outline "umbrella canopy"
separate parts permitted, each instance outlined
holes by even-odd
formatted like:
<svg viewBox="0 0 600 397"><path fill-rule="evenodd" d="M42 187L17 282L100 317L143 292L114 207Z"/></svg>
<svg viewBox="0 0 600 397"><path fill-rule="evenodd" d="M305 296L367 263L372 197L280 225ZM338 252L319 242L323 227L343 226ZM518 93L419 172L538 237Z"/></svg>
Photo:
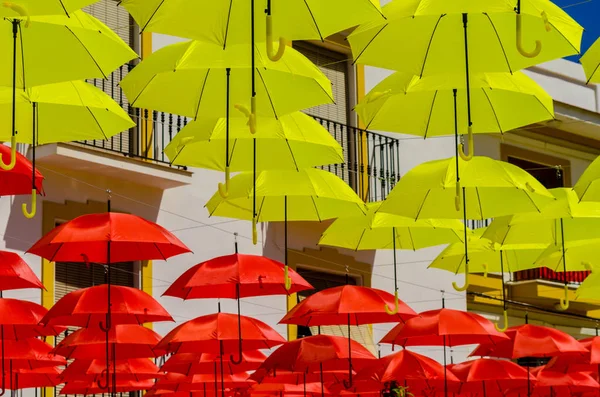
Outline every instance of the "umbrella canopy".
<svg viewBox="0 0 600 397"><path fill-rule="evenodd" d="M299 169L344 162L343 149L331 134L318 122L312 117L300 112L296 112L275 118L259 116L256 120L256 134L251 134L246 120L241 118L230 118L228 126L227 118L219 118L215 124L214 118L205 118L190 122L178 133L164 150L172 164L226 171L227 167L233 172L252 170L254 165L254 144L258 154L269 153L269 155L259 155L256 159L256 171L271 169ZM224 156L226 152L226 145L229 145L228 157Z"/></svg>
<svg viewBox="0 0 600 397"><path fill-rule="evenodd" d="M302 385L305 383L320 383L330 385L337 383L345 383L348 379L348 369L342 370L329 370L325 368L321 372L319 368L317 372L299 372L284 370L269 371L262 368L254 372L253 376L261 379L259 384L265 384L270 383L277 384ZM324 388L324 393L326 392L328 388ZM346 362L346 368L348 365ZM333 392L335 390L329 390Z"/></svg>
<svg viewBox="0 0 600 397"><path fill-rule="evenodd" d="M251 109L251 97L252 71L251 52L247 45L224 46L203 41L189 41L166 46L152 54L129 73L120 84L130 101L131 106L156 109L198 119L227 117L228 111L230 116L246 119L243 113L237 110L241 107ZM263 46L256 45L255 50L256 95L255 104L256 116L275 118L302 109L333 102L331 83L317 67L300 53L290 48L279 62L269 61ZM290 91L298 94L289 95Z"/></svg>
<svg viewBox="0 0 600 397"><path fill-rule="evenodd" d="M412 169L403 176L380 207L380 211L408 217L414 219L446 218L461 219L466 211L466 219L484 219L523 212L538 212L546 205L556 199L532 176L520 168L511 164L486 157L477 156L469 161L459 160L460 186L456 181L457 170L454 158L426 162ZM462 188L464 198L456 205L457 186Z"/></svg>
<svg viewBox="0 0 600 397"><path fill-rule="evenodd" d="M309 382L305 384L273 383L265 383L253 385L245 392L252 396L261 395L273 395L278 396L282 394L295 395L303 395L307 394L309 395L334 394L326 387L322 391L322 386L320 382Z"/></svg>
<svg viewBox="0 0 600 397"><path fill-rule="evenodd" d="M358 385L363 381L372 381L377 382L380 386L385 383L395 381L400 385L407 387L411 391L425 389L444 389L445 376L450 390L457 391L460 384L458 378L452 373L445 373L444 368L441 364L432 359L414 352L406 350L402 350L379 359L358 373L355 379Z"/></svg>
<svg viewBox="0 0 600 397"><path fill-rule="evenodd" d="M327 289L314 293L292 308L281 320L279 324L294 324L306 326L339 325L356 325L395 322L403 322L418 315L410 307L403 302L399 302L398 313L390 314L386 311L386 307L392 308L395 304L393 295L387 292L378 289L351 285L346 285Z"/></svg>
<svg viewBox="0 0 600 397"><path fill-rule="evenodd" d="M132 359L116 360L116 364L111 360L108 372L111 373L116 372L117 381L134 381L138 382L143 380L160 378L165 376L154 362L147 358L130 358ZM84 381L89 381L96 380L105 376L106 372L106 361L103 359L88 360L76 359L65 368L60 375L61 382Z"/></svg>
<svg viewBox="0 0 600 397"><path fill-rule="evenodd" d="M150 329L139 325L125 324L114 325L107 332L98 327L81 329L74 332L66 337L53 349L53 353L65 356L69 359L74 359L93 360L103 356L106 350L110 351L109 355L113 360L136 358L141 358L154 357L165 353L159 349L154 349L155 345L160 341L160 337L157 333Z"/></svg>
<svg viewBox="0 0 600 397"><path fill-rule="evenodd" d="M179 373L185 375L189 375L203 373L207 374L214 373L216 368L217 373L221 373L221 358L215 354L203 353L199 354L191 353L180 353L171 356L159 369L164 372L168 372ZM224 372L231 374L243 372L257 369L267 356L257 350L255 351L250 350L242 352L242 362L236 365L228 355L223 357Z"/></svg>
<svg viewBox="0 0 600 397"><path fill-rule="evenodd" d="M14 390L43 387L53 387L61 383L59 377L61 370L57 367L42 367L44 368L28 369L18 369L11 372L10 377L7 381L9 386L6 389ZM5 376L10 376L7 372Z"/></svg>
<svg viewBox="0 0 600 397"><path fill-rule="evenodd" d="M187 376L180 374L170 373L164 378L160 380L154 385L153 389L158 390L169 390L175 392L187 392L205 390L210 390L214 391L226 388L246 388L255 382L248 379L248 373L230 374L222 374L217 373L217 375L211 374L198 374Z"/></svg>
<svg viewBox="0 0 600 397"><path fill-rule="evenodd" d="M139 0L126 0L121 3L130 13L143 30L213 42L221 46L250 42L251 13L257 16L253 22L254 34L259 41L264 41L270 34L266 33L265 19L257 17L266 14L272 17L272 34L284 37L287 40L322 40L326 37L372 19L381 18L379 2L371 0L341 0L315 1L291 0L284 2L267 2L268 14L265 8L265 1L257 1L250 3L231 3L225 0L218 0L209 4L186 3L182 4L172 0L150 2Z"/></svg>
<svg viewBox="0 0 600 397"><path fill-rule="evenodd" d="M65 82L32 87L17 91L16 102L16 129L19 133L16 137L17 142L31 143L35 141L36 146L48 143L98 139L107 139L121 132L131 128L136 125L130 118L125 110L109 96L97 87L82 81ZM12 87L0 87L0 116L7 124L11 121L12 103ZM11 128L4 128L0 138L4 141L10 140ZM35 116L37 131L33 131L33 122Z"/></svg>
<svg viewBox="0 0 600 397"><path fill-rule="evenodd" d="M463 73L453 74L443 74L420 78L408 73L396 72L376 85L355 108L368 129L391 131L420 136L427 138L454 134L455 120L467 120L466 89L466 81ZM512 73L473 73L470 77L471 114L477 122L472 125L472 133L503 133L524 126L555 118L552 97L528 76L520 72ZM469 131L466 122L458 122L456 134L465 134Z"/></svg>
<svg viewBox="0 0 600 397"><path fill-rule="evenodd" d="M574 372L564 373L548 370L543 367L536 373L537 382L533 392L542 395L547 395L566 396L578 393L597 391L600 386L594 378L585 372Z"/></svg>
<svg viewBox="0 0 600 397"><path fill-rule="evenodd" d="M509 339L504 341L500 341L493 344L489 343L482 343L470 356L486 356L513 359L524 357L551 357L564 354L584 354L589 351L571 336L563 332L553 328L528 324L508 328L505 333Z"/></svg>
<svg viewBox="0 0 600 397"><path fill-rule="evenodd" d="M226 313L217 313L196 318L188 321L178 326L171 331L157 344L155 349L172 353L206 353L219 354L235 352L238 348L238 320L243 333L242 350L268 349L286 342L276 331L266 324L254 318Z"/></svg>
<svg viewBox="0 0 600 397"><path fill-rule="evenodd" d="M396 249L416 250L423 248L462 241L464 230L463 224L459 220L433 219L416 219L385 213L378 212L382 202L367 203L368 211L366 215L360 214L353 216L340 216L327 228L321 237L319 245L335 246L355 250L393 249L395 240Z"/></svg>
<svg viewBox="0 0 600 397"><path fill-rule="evenodd" d="M107 212L80 216L55 228L44 236L31 247L27 252L40 256L50 261L97 263L104 264L143 260L165 260L170 257L191 251L177 237L159 225L134 215L119 213ZM106 253L110 251L110 258Z"/></svg>
<svg viewBox="0 0 600 397"><path fill-rule="evenodd" d="M52 325L63 325L85 327L94 327L106 319L109 285L104 285L79 289L64 296L55 304L41 320L41 324ZM118 286L112 285L110 289L111 321L115 324L139 324L162 321L174 321L168 312L151 296L147 293L132 287Z"/></svg>
<svg viewBox="0 0 600 397"><path fill-rule="evenodd" d="M78 10L95 2L92 0L53 0L40 2L36 0L17 0L12 3L17 4L25 9L28 15L69 15L70 12ZM14 17L20 15L12 9L3 6L0 10L0 17Z"/></svg>
<svg viewBox="0 0 600 397"><path fill-rule="evenodd" d="M7 298L0 298L0 329L2 333L1 339L21 339L43 336L54 336L60 334L66 328L58 326L40 325L40 322L47 313L47 309L40 305L32 302L22 300Z"/></svg>
<svg viewBox="0 0 600 397"><path fill-rule="evenodd" d="M291 285L288 291L285 286L284 271L284 264L263 256L237 254L217 257L198 264L188 269L170 285L163 295L178 297L184 299L217 298L225 298L236 299L255 296L276 295L288 295L299 291L313 289L311 285L292 269L288 269L288 275L291 280Z"/></svg>
<svg viewBox="0 0 600 397"><path fill-rule="evenodd" d="M348 38L356 62L389 69L405 71L424 76L442 73L461 73L465 71L465 51L469 60L469 68L472 73L485 72L512 72L550 60L579 53L583 28L566 13L550 1L522 0L517 3L494 0L483 3L473 0L451 3L441 0L430 1L410 0L406 1L393 1L381 8L386 19L365 23L355 30ZM534 43L537 51L528 54ZM391 54L389 48L395 48Z"/></svg>
<svg viewBox="0 0 600 397"><path fill-rule="evenodd" d="M586 169L573 187L573 190L577 193L577 197L582 201L600 201L600 177L600 158L596 158Z"/></svg>
<svg viewBox="0 0 600 397"><path fill-rule="evenodd" d="M3 18L2 21L4 34L0 35L0 48L13 49L13 36L11 32L13 24L26 20L29 27L18 29L16 44L17 49L16 66L16 87L21 89L46 84L90 78L106 78L112 71L128 61L137 58L137 54L113 31L97 19L82 11L74 11L67 15ZM12 51L7 51L0 65L0 86L13 87L13 74ZM38 68L34 65L44 65Z"/></svg>
<svg viewBox="0 0 600 397"><path fill-rule="evenodd" d="M4 359L1 364L2 364L5 372L10 369L15 370L22 369L26 369L30 370L45 367L61 366L66 364L65 358L60 355L56 355L52 353L52 346L36 338L28 338L21 340L4 340Z"/></svg>
<svg viewBox="0 0 600 397"><path fill-rule="evenodd" d="M17 152L15 154L15 166L10 170L0 170L0 196L20 195L31 194L32 188L32 184L33 168L31 162L24 156ZM38 170L35 170L35 184L37 193L43 196L44 192L42 184L44 177ZM11 147L4 145L0 145L0 156L7 159L11 154Z"/></svg>
<svg viewBox="0 0 600 397"><path fill-rule="evenodd" d="M596 40L588 49L579 60L582 65L587 79L587 83L600 83L600 73L598 73L600 65L600 40Z"/></svg>
<svg viewBox="0 0 600 397"><path fill-rule="evenodd" d="M366 213L365 204L355 192L342 180L332 173L322 170L311 168L296 171L282 170L269 170L258 173L254 190L252 173L240 173L231 179L228 197L224 199L217 193L207 202L206 207L210 215L249 220L253 219L252 212L252 198L255 193L257 201L256 213L258 222L283 221L287 215L287 221L321 221L338 217L343 214L350 215L358 215Z"/></svg>
<svg viewBox="0 0 600 397"><path fill-rule="evenodd" d="M452 366L450 370L462 383L460 390L461 393L486 394L498 394L503 395L505 390L517 388L527 387L527 385L536 381L535 377L528 373L527 369L507 360L481 359L469 361Z"/></svg>
<svg viewBox="0 0 600 397"><path fill-rule="evenodd" d="M29 266L18 254L12 252L0 250L0 291L4 291L18 289L34 288L39 289L45 289L42 283ZM12 170L3 173L9 174L15 171L18 166ZM0 153L4 146L0 146Z"/></svg>
<svg viewBox="0 0 600 397"><path fill-rule="evenodd" d="M316 335L285 343L269 355L256 372L252 374L250 378L260 383L269 374L277 373L281 370L303 373L338 370L347 370L349 357L352 357L352 366L355 370L359 370L371 364L375 358L367 349L357 342L343 337L327 335Z"/></svg>
<svg viewBox="0 0 600 397"><path fill-rule="evenodd" d="M61 389L60 393L61 395L78 394L88 395L106 393L111 392L105 387L101 387L94 381L73 381L65 384ZM151 389L154 385L154 381L150 379L142 381L118 381L114 387L111 385L112 390L118 393L122 393L134 391L147 390Z"/></svg>
<svg viewBox="0 0 600 397"><path fill-rule="evenodd" d="M478 314L443 308L424 312L402 324L398 325L385 335L380 342L403 346L448 346L448 347L489 342L493 344L508 340L507 336L497 331L493 323Z"/></svg>

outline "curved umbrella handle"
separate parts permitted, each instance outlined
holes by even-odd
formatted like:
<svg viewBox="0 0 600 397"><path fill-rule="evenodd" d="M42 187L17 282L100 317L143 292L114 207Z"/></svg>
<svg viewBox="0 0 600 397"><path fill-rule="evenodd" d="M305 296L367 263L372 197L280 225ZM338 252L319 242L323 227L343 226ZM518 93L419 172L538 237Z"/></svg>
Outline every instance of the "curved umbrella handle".
<svg viewBox="0 0 600 397"><path fill-rule="evenodd" d="M238 104L234 105L235 108L242 113L248 118L248 122L247 124L249 127L251 134L255 134L256 132L256 124L255 105L256 101L254 97L251 99L252 104L251 106L252 110L250 110L246 107L244 105Z"/></svg>
<svg viewBox="0 0 600 397"><path fill-rule="evenodd" d="M226 199L228 196L229 186L230 174L230 170L228 166L225 169L225 183L219 183L218 186L219 196L220 194L221 198Z"/></svg>
<svg viewBox="0 0 600 397"><path fill-rule="evenodd" d="M562 310L566 310L569 308L568 285L565 285L564 288L564 298L561 298L559 303Z"/></svg>
<svg viewBox="0 0 600 397"><path fill-rule="evenodd" d="M24 215L26 218L31 219L36 215L37 203L37 191L36 189L32 189L31 194L31 212L28 211L27 207L27 203L23 203L22 206L22 211Z"/></svg>
<svg viewBox="0 0 600 397"><path fill-rule="evenodd" d="M461 189L460 182L458 182L457 181L456 186L455 206L456 211L460 211L461 205Z"/></svg>
<svg viewBox="0 0 600 397"><path fill-rule="evenodd" d="M457 282L453 282L452 285L455 290L459 292L466 291L469 286L469 266L467 262L465 265L465 282L464 286L460 287L455 283Z"/></svg>
<svg viewBox="0 0 600 397"><path fill-rule="evenodd" d="M111 321L111 317L107 314L106 318L105 323L101 322L99 324L100 329L104 332L106 333L109 332L112 327Z"/></svg>
<svg viewBox="0 0 600 397"><path fill-rule="evenodd" d="M252 220L252 239L253 245L257 245L258 239L257 226L257 222L255 216Z"/></svg>
<svg viewBox="0 0 600 397"><path fill-rule="evenodd" d="M394 294L394 308L392 309L389 308L387 304L383 305L385 306L385 310L388 315L394 315L398 313L399 309L399 304L398 291L396 290Z"/></svg>
<svg viewBox="0 0 600 397"><path fill-rule="evenodd" d="M1 153L0 154L0 168L7 171L11 170L15 167L16 163L16 136L12 135L11 140L10 161L7 165L2 158L3 157Z"/></svg>
<svg viewBox="0 0 600 397"><path fill-rule="evenodd" d="M96 381L97 384L100 389L108 389L108 380L109 376L108 371L107 369L103 369L100 375ZM102 384L100 379L104 377L105 375L106 377L106 383L104 384Z"/></svg>
<svg viewBox="0 0 600 397"><path fill-rule="evenodd" d="M541 51L542 47L541 41L537 40L535 42L535 48L532 52L528 52L523 48L522 41L522 20L521 15L519 12L516 16L516 46L519 53L523 56L529 58L533 58L539 55ZM548 24L546 24L546 29L548 29Z"/></svg>
<svg viewBox="0 0 600 397"><path fill-rule="evenodd" d="M545 26L545 30L549 33L552 29L552 25L549 21L546 11L542 11L541 16L543 20Z"/></svg>
<svg viewBox="0 0 600 397"><path fill-rule="evenodd" d="M464 144L461 143L459 146L459 154L462 160L466 161L470 161L473 157L474 153L474 139L472 130L472 126L468 126L468 149L469 155L465 154L464 149Z"/></svg>
<svg viewBox="0 0 600 397"><path fill-rule="evenodd" d="M284 268L284 286L287 292L288 291L291 289L292 284L292 280L290 276L289 275L289 270L288 265L285 265Z"/></svg>
<svg viewBox="0 0 600 397"><path fill-rule="evenodd" d="M278 49L276 53L274 53L273 43L272 20L272 16L267 14L266 19L266 43L267 53L268 57L271 61L276 62L280 60L284 54L287 45L287 41L283 38L279 37L279 45Z"/></svg>
<svg viewBox="0 0 600 397"><path fill-rule="evenodd" d="M21 5L6 1L8 2L3 2L3 6L11 9L20 15L27 18L26 19L25 27L29 27L30 23L30 18L29 14L26 9L26 8Z"/></svg>
<svg viewBox="0 0 600 397"><path fill-rule="evenodd" d="M242 363L243 359L242 346L242 342L241 335L240 335L238 351L238 359L234 359L233 354L230 355L230 362L234 364L234 365L238 365Z"/></svg>
<svg viewBox="0 0 600 397"><path fill-rule="evenodd" d="M482 264L482 266L484 269L484 278L487 278L488 276L488 274L489 268L487 264Z"/></svg>
<svg viewBox="0 0 600 397"><path fill-rule="evenodd" d="M506 331L508 327L508 317L507 310L504 310L503 313L503 320L504 322L502 327L499 326L498 323L496 323L494 324L497 331L502 332Z"/></svg>

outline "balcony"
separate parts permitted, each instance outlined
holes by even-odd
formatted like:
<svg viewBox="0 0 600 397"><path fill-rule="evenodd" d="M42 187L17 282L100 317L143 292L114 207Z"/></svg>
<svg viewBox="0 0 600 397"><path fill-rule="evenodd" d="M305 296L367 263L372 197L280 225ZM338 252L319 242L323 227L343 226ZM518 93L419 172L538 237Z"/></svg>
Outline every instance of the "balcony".
<svg viewBox="0 0 600 397"><path fill-rule="evenodd" d="M559 272L555 272L546 268L540 268L536 269L526 270L514 273L514 281L517 282L522 281L541 280L555 282L564 284L566 282L570 284L581 284L590 273L589 271L579 271Z"/></svg>
<svg viewBox="0 0 600 397"><path fill-rule="evenodd" d="M334 173L344 180L367 202L384 200L400 177L399 166L399 140L391 137L333 121L313 116L342 145L345 163L321 167ZM108 140L77 141L71 145L99 151L129 159L141 160L142 164L160 166L159 168L185 172L186 167L172 166L163 151L172 139L188 122L188 118L179 115L131 107L120 87L119 83L133 67L133 65L124 65L111 74L108 80L94 79L88 81L104 91L123 107L138 126L115 136Z"/></svg>

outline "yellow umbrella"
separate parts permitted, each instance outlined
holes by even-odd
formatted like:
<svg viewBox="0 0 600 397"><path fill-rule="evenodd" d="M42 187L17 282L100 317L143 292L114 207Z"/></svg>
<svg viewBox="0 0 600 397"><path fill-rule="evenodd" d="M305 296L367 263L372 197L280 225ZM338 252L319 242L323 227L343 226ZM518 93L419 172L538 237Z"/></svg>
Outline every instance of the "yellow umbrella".
<svg viewBox="0 0 600 397"><path fill-rule="evenodd" d="M250 50L244 45L229 46L224 50L222 46L198 41L189 41L166 46L155 52L137 66L122 80L121 85L132 106L159 110L196 118L225 117L228 110L232 116L241 115L236 108L251 108L251 97L249 93L252 89ZM287 51L281 61L276 63L269 60L260 46L256 46L256 73L259 78L254 90L256 99L255 107L257 117L276 117L310 107L333 102L331 83L319 69L303 55L294 50Z"/></svg>
<svg viewBox="0 0 600 397"><path fill-rule="evenodd" d="M90 84L80 81L67 82L51 84L18 90L16 98L13 99L13 88L0 87L0 119L7 122L11 119L14 102L17 110L15 123L16 129L19 133L16 137L16 141L32 144L33 173L35 173L35 147L40 144L93 139L107 139L136 125L123 109L104 92ZM32 218L36 212L36 200L37 194L34 183L32 187L32 210L28 212L26 204L22 205L23 212L27 218ZM10 129L8 125L0 132L0 140L5 141L11 139Z"/></svg>
<svg viewBox="0 0 600 397"><path fill-rule="evenodd" d="M4 7L0 7L0 18L11 18L21 15L10 7L9 9L9 4L13 4L25 10L28 15L69 15L70 12L78 10L99 0L12 0L14 1L4 3Z"/></svg>
<svg viewBox="0 0 600 397"><path fill-rule="evenodd" d="M173 164L190 166L225 171L227 182L230 171L252 171L255 154L256 156L256 171L272 169L299 169L322 165L343 163L344 159L342 147L325 128L311 117L301 112L281 116L279 119L264 117L257 118L257 132L253 136L249 131L244 119L233 118L228 125L226 118L221 118L215 123L213 119L192 121L185 126L165 148L165 153ZM225 195L228 189L220 184L221 193ZM254 151L254 143L256 143L256 154Z"/></svg>
<svg viewBox="0 0 600 397"><path fill-rule="evenodd" d="M450 245L441 252L432 262L428 268L432 268L444 270L451 272L455 274L464 273L467 286L470 273L477 273L500 272L502 277L503 312L504 320L503 327L496 324L496 328L500 331L506 330L508 323L508 315L506 307L506 300L504 280L503 275L506 269L509 273L540 267L534 264L534 263L544 249L533 249L503 250L501 246L485 238L476 235L469 239L469 244L468 257L465 253L463 244L457 243ZM476 230L474 234L481 234L484 230ZM458 288L454 282L453 284L454 288Z"/></svg>
<svg viewBox="0 0 600 397"><path fill-rule="evenodd" d="M7 165L0 159L0 167L8 171L14 167L16 159L16 90L39 85L89 78L105 77L114 69L137 56L127 44L101 22L81 11L74 11L68 16L41 16L29 18L24 8L9 2L10 8L22 16L2 19L7 32L12 30L12 34L0 34L0 48L12 48L10 57L6 56L0 64L0 86L12 87L13 106L12 110L11 161Z"/></svg>
<svg viewBox="0 0 600 397"><path fill-rule="evenodd" d="M586 270L591 272L585 279L581 285L577 288L576 293L576 300L581 299L600 301L600 288L597 287L600 285L600 273L597 266L597 260L596 263L592 265L587 265ZM595 257L598 258L598 253L596 253Z"/></svg>
<svg viewBox="0 0 600 397"><path fill-rule="evenodd" d="M571 255L574 260L568 262L567 249L598 241L600 237L600 203L586 202L579 202L577 195L572 189L564 188L559 188L549 190L558 199L544 208L540 213L519 214L495 219L482 236L501 245L502 249L537 248L547 248L536 261L537 267L546 266L555 270L562 263L562 271L585 270L585 262L581 261L577 255L577 250ZM568 283L565 281L565 297L560 302L562 308L567 309L569 305L568 296Z"/></svg>
<svg viewBox="0 0 600 397"><path fill-rule="evenodd" d="M581 202L582 201L600 201L600 157L597 157L586 169L579 178L573 189L577 194Z"/></svg>
<svg viewBox="0 0 600 397"><path fill-rule="evenodd" d="M445 0L394 0L382 8L386 20L369 22L358 27L348 38L356 62L405 72L422 77L445 73L459 73L464 76L466 88L466 128L472 144L472 128L479 120L471 116L471 106L474 102L471 97L471 74L495 72L511 73L538 63L579 53L583 28L556 5L547 0L517 0L513 2L502 0L467 0L456 2L449 2ZM522 44L524 38L528 40L536 40L536 48L530 53ZM467 157L461 147L460 154L466 161L474 155L472 145Z"/></svg>
<svg viewBox="0 0 600 397"><path fill-rule="evenodd" d="M327 228L321 237L319 244L356 250L393 249L394 278L395 284L395 308L391 311L386 305L386 311L391 314L397 313L398 307L397 263L396 254L396 249L413 250L461 241L464 234L464 224L457 220L416 220L391 214L377 213L382 202L367 203L368 212L366 215L346 216L339 217Z"/></svg>
<svg viewBox="0 0 600 397"><path fill-rule="evenodd" d="M588 49L583 55L580 59L580 63L581 63L584 69L585 74L587 78L587 83L600 83L600 39L597 39Z"/></svg>
<svg viewBox="0 0 600 397"><path fill-rule="evenodd" d="M231 178L228 198L223 198L217 191L205 205L211 216L218 216L253 221L253 239L255 243L257 239L256 222L284 221L285 225L285 268L287 276L287 221L322 221L343 216L361 215L366 213L367 209L364 203L360 198L345 182L335 175L329 172L313 168L297 170L268 170L260 172L255 179L252 173L241 173ZM254 209L254 197L259 205ZM286 283L290 280L286 277Z"/></svg>
<svg viewBox="0 0 600 397"><path fill-rule="evenodd" d="M189 1L185 2L170 0L123 0L120 4L128 10L143 31L148 31L212 42L221 46L236 44L246 44L255 40L267 43L271 57L275 60L282 55L288 41L293 40L322 40L331 35L373 19L383 19L378 0L277 0L243 1L215 0L208 2ZM274 34L285 39L279 39L280 45L276 55L272 48ZM255 16L265 13L265 18L255 18Z"/></svg>

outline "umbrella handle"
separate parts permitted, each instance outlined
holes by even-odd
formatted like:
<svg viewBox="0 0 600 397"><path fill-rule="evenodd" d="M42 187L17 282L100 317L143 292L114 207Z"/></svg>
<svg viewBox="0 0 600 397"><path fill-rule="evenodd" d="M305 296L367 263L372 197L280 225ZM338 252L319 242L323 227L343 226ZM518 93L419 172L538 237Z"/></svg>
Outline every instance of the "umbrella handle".
<svg viewBox="0 0 600 397"><path fill-rule="evenodd" d="M252 239L253 245L257 245L258 240L257 225L256 217L253 217L252 222Z"/></svg>
<svg viewBox="0 0 600 397"><path fill-rule="evenodd" d="M4 7L12 9L14 11L20 15L27 18L26 19L25 27L29 27L30 23L30 17L25 7L21 6L21 5L6 1L3 4Z"/></svg>
<svg viewBox="0 0 600 397"><path fill-rule="evenodd" d="M564 298L561 298L559 303L562 310L566 310L569 308L568 285L565 285L564 288Z"/></svg>
<svg viewBox="0 0 600 397"><path fill-rule="evenodd" d="M394 294L394 308L392 309L389 308L387 304L383 305L385 306L385 310L388 315L394 315L398 313L399 309L399 304L398 291L396 290Z"/></svg>
<svg viewBox="0 0 600 397"><path fill-rule="evenodd" d="M256 134L256 101L255 97L252 97L251 102L251 111L246 106L239 104L234 105L235 108L242 113L248 118L248 124L251 134Z"/></svg>
<svg viewBox="0 0 600 397"><path fill-rule="evenodd" d="M460 182L458 182L457 181L456 186L455 206L456 211L460 211L461 205L461 189Z"/></svg>
<svg viewBox="0 0 600 397"><path fill-rule="evenodd" d="M100 389L107 389L108 387L108 371L107 369L103 369L100 375L96 381L97 384ZM102 384L100 379L104 377L105 375L106 377L106 383L104 384Z"/></svg>
<svg viewBox="0 0 600 397"><path fill-rule="evenodd" d="M466 291L469 286L469 267L467 262L465 265L465 282L464 286L460 287L454 281L452 284L454 289L459 292Z"/></svg>
<svg viewBox="0 0 600 397"><path fill-rule="evenodd" d="M218 189L220 196L225 200L228 196L229 186L230 174L230 170L228 166L225 169L225 183L219 183L218 185Z"/></svg>
<svg viewBox="0 0 600 397"><path fill-rule="evenodd" d="M102 322L99 323L99 326L102 331L106 333L109 332L112 327L111 320L111 318L108 314L106 317L105 323L106 321L106 325Z"/></svg>
<svg viewBox="0 0 600 397"><path fill-rule="evenodd" d="M11 138L10 162L7 165L2 158L3 157L1 153L0 154L0 168L7 171L11 170L15 167L16 163L16 137L14 134Z"/></svg>
<svg viewBox="0 0 600 397"><path fill-rule="evenodd" d="M474 149L474 139L472 130L472 126L468 126L468 148L469 154L467 155L465 154L464 149L464 144L461 143L459 146L459 154L462 160L466 161L470 161L473 157Z"/></svg>
<svg viewBox="0 0 600 397"><path fill-rule="evenodd" d="M499 326L498 323L496 323L494 324L497 331L502 332L506 331L508 327L508 317L507 310L504 310L503 313L503 318L504 322L502 327Z"/></svg>
<svg viewBox="0 0 600 397"><path fill-rule="evenodd" d="M36 189L32 189L31 194L31 212L28 211L27 207L27 203L23 203L22 206L22 211L24 215L26 218L31 219L36 215L37 203L37 191Z"/></svg>
<svg viewBox="0 0 600 397"><path fill-rule="evenodd" d="M284 268L284 284L286 291L289 291L291 288L292 284L292 280L290 276L289 275L289 269L287 265L285 265Z"/></svg>
<svg viewBox="0 0 600 397"><path fill-rule="evenodd" d="M484 269L484 278L487 278L488 276L488 274L489 268L487 264L482 264L482 266Z"/></svg>
<svg viewBox="0 0 600 397"><path fill-rule="evenodd" d="M535 42L535 48L532 52L528 52L523 48L522 41L522 18L520 13L516 13L516 46L519 53L523 56L529 58L534 58L540 54L542 47L541 41L537 40ZM549 24L545 23L547 30Z"/></svg>
<svg viewBox="0 0 600 397"><path fill-rule="evenodd" d="M284 38L280 37L279 40L279 45L278 49L276 53L274 53L273 42L273 37L272 16L267 14L266 19L266 43L267 53L268 57L271 61L276 62L280 60L284 54L286 46L287 46L287 42Z"/></svg>

